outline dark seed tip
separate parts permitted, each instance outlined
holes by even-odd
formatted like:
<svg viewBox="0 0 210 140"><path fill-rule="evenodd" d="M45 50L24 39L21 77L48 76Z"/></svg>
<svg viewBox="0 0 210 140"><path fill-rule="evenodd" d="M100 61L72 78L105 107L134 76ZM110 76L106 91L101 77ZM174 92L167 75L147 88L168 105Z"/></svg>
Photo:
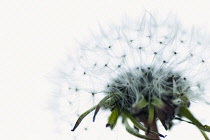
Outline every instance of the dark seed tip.
<svg viewBox="0 0 210 140"><path fill-rule="evenodd" d="M110 127L111 125L110 124L106 124L106 127Z"/></svg>
<svg viewBox="0 0 210 140"><path fill-rule="evenodd" d="M159 134L159 136L164 138L168 135L163 136L165 135Z"/></svg>

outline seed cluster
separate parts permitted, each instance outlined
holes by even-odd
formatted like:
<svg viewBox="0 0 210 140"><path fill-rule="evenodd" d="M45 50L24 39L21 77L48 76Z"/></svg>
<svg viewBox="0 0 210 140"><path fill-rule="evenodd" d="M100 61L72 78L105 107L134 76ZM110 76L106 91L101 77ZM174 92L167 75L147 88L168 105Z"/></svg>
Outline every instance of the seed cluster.
<svg viewBox="0 0 210 140"><path fill-rule="evenodd" d="M117 93L121 94L123 100L120 101L120 106L121 106L126 109L130 110L134 104L138 103L142 98L146 99L147 101L152 102L154 96L155 97L156 97L166 101L170 100L173 104L178 106L182 101L180 98L181 96L189 94L193 91L190 90L189 82L185 79L187 78L182 77L178 74L174 74L170 72L164 71L160 69L155 72L154 71L154 70L149 67L145 69L135 70L132 71L132 72L121 75L116 79L113 79L113 82L109 85L107 87L109 93Z"/></svg>
<svg viewBox="0 0 210 140"><path fill-rule="evenodd" d="M160 120L165 129L170 129L173 125L173 120L178 117L180 120L184 116L197 126L202 131L210 131L208 127L204 128L200 121L197 125L197 119L189 112L188 108L191 102L196 98L202 98L202 96L208 89L206 88L209 82L210 77L209 68L210 61L209 57L210 47L204 36L195 30L187 31L180 26L174 19L158 23L150 14L145 14L142 20L135 22L127 22L122 25L104 28L100 28L100 34L93 35L93 39L81 44L81 50L79 60L73 68L69 80L69 87L71 94L78 93L91 93L93 96L99 93L103 93L107 96L101 100L98 104L80 116L72 131L74 131L86 115L95 110L93 120L94 120L100 108L111 109L112 112L107 125L113 129L119 116L123 117L123 122L128 132L138 137L145 139L159 139L159 136L164 136L157 132L156 120ZM130 119L136 127L146 132L146 136L141 135L131 128L127 122L127 119ZM138 125L143 123L143 127Z"/></svg>

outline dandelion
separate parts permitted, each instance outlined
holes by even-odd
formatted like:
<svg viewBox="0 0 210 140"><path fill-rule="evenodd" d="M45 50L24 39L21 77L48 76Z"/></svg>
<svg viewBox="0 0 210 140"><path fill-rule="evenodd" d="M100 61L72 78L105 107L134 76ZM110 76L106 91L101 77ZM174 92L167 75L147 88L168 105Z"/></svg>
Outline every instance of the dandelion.
<svg viewBox="0 0 210 140"><path fill-rule="evenodd" d="M204 131L210 132L210 127L199 122L189 110L190 105L194 100L199 99L206 102L204 95L208 90L206 85L208 85L210 76L209 69L209 51L210 47L204 36L196 30L188 31L182 28L180 24L175 20L166 20L163 22L157 22L154 17L147 13L139 22L126 22L119 26L110 27L104 28L100 27L100 34L93 35L93 39L85 43L81 44L81 51L79 61L72 70L69 80L69 87L71 94L76 93L90 93L95 96L102 93L104 96L99 103L80 115L71 131L75 131L82 121L90 112L94 112L93 117L93 121L95 121L99 110L103 108L110 111L110 115L107 122L106 127L113 129L116 125L119 118L122 118L122 123L125 127L128 133L140 138L150 140L157 140L166 136L158 132L157 121L160 121L162 125L166 130L170 130L174 125L173 120L185 121L197 127L206 139L208 138ZM145 132L145 134L140 134L138 130Z"/></svg>

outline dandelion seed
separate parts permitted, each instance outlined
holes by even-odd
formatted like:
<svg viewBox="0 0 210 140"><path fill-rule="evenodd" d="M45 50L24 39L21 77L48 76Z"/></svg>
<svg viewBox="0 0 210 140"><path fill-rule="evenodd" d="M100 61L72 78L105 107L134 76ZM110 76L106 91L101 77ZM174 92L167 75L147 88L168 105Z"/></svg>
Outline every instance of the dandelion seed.
<svg viewBox="0 0 210 140"><path fill-rule="evenodd" d="M118 28L110 28L104 31L101 26L101 35L94 35L94 39L89 42L82 45L82 53L79 62L71 73L69 84L71 90L71 94L80 92L89 93L96 96L100 93L104 93L105 97L96 105L81 115L72 130L73 132L78 127L81 122L90 112L95 111L93 120L97 120L96 117L101 107L112 111L106 125L112 129L116 126L118 118L122 118L126 130L131 134L142 139L157 140L165 136L159 133L156 122L160 121L165 129L168 130L174 125L173 120L177 120L187 122L196 126L201 132L206 140L208 139L204 131L210 132L210 127L202 124L193 116L189 109L191 102L197 98L203 99L202 95L206 93L208 87L206 86L209 82L210 75L209 70L209 53L210 46L207 41L194 32L188 32L181 28L177 22L173 22L167 21L163 23L158 23L150 14L145 14L141 22L128 24L124 24ZM133 122L134 128L131 127L127 120ZM137 130L145 131L145 135L140 134ZM185 121L182 117L189 119Z"/></svg>

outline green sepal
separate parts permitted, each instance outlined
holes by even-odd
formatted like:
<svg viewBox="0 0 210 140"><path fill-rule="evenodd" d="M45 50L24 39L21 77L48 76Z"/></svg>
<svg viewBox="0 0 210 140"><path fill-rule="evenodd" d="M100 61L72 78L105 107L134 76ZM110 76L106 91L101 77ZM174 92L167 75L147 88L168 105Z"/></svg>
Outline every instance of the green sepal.
<svg viewBox="0 0 210 140"><path fill-rule="evenodd" d="M107 122L106 127L110 127L112 130L116 125L117 121L120 114L120 110L118 106L116 107L112 110L112 112L108 119L108 124Z"/></svg>
<svg viewBox="0 0 210 140"><path fill-rule="evenodd" d="M153 96L153 101L150 103L159 108L163 108L164 106L164 102L160 99L155 96L154 98Z"/></svg>
<svg viewBox="0 0 210 140"><path fill-rule="evenodd" d="M138 103L133 105L133 107L135 107L137 109L141 109L147 106L148 104L148 100L147 102L143 96L142 98Z"/></svg>
<svg viewBox="0 0 210 140"><path fill-rule="evenodd" d="M123 120L122 121L125 126L127 132L137 137L148 140L158 140L144 135L142 135L139 133L137 132L139 131L137 131L129 125L128 120L127 122L127 118L124 114L123 116Z"/></svg>
<svg viewBox="0 0 210 140"><path fill-rule="evenodd" d="M201 134L204 136L205 140L209 140L209 138L208 137L204 131L200 130Z"/></svg>
<svg viewBox="0 0 210 140"><path fill-rule="evenodd" d="M123 112L126 117L130 119L130 120L134 125L136 127L145 132L147 132L147 128L144 126L131 115L128 111L124 110ZM151 132L152 134L157 135L161 137L165 138L165 136L157 132L150 130L150 134Z"/></svg>
<svg viewBox="0 0 210 140"><path fill-rule="evenodd" d="M188 107L189 107L190 103L189 99L185 96L183 95L181 96L180 97L180 98L183 102L184 105Z"/></svg>
<svg viewBox="0 0 210 140"><path fill-rule="evenodd" d="M149 104L148 109L149 109L149 113L148 122L150 126L152 122L153 122L154 118L154 105L150 104Z"/></svg>
<svg viewBox="0 0 210 140"><path fill-rule="evenodd" d="M81 122L88 114L94 110L95 110L96 106L93 107L82 114L80 116L77 120L72 130L70 131L73 131L78 127Z"/></svg>
<svg viewBox="0 0 210 140"><path fill-rule="evenodd" d="M114 93L110 94L106 96L100 101L96 107L93 118L93 123L95 120L95 118L98 112L102 106L104 106L105 103L106 105L106 101L111 98L115 98L120 95L116 94L118 93Z"/></svg>
<svg viewBox="0 0 210 140"><path fill-rule="evenodd" d="M202 125L193 115L189 110L187 107L183 106L181 106L180 109L180 115L186 117L188 119L200 129L204 131L210 132L210 126L206 125Z"/></svg>

